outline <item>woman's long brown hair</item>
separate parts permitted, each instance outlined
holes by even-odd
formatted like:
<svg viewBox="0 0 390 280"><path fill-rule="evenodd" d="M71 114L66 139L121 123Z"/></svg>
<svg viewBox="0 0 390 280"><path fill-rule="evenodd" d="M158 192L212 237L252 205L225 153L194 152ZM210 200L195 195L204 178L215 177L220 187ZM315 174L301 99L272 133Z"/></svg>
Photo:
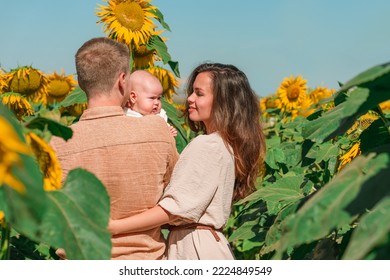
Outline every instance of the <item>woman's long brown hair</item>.
<svg viewBox="0 0 390 280"><path fill-rule="evenodd" d="M206 72L210 73L212 79L213 103L211 118L213 122L213 128L218 131L225 143L230 146L233 150L235 161L235 173L236 177L233 198L234 201L243 198L255 190L256 180L262 172L264 163L265 153L265 138L260 120L261 115L258 97L251 88L248 80L245 74L233 65L229 65L216 63L204 63L195 68L188 80L187 91L188 96L192 94L194 81L199 73ZM188 110L184 114L191 129L196 132L207 132L203 122L194 122L189 119ZM186 105L188 109L188 101Z"/></svg>

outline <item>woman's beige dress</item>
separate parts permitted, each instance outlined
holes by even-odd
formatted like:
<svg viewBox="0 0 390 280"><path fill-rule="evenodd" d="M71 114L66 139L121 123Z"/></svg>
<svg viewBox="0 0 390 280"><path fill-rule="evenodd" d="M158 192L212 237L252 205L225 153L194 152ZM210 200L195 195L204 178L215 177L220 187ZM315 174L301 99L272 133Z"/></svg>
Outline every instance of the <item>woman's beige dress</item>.
<svg viewBox="0 0 390 280"><path fill-rule="evenodd" d="M175 167L169 184L159 204L163 208L172 214L182 218L176 221L173 225L181 225L189 223L198 223L214 227L216 229L222 229L226 223L231 211L232 198L235 178L234 159L232 152L226 147L218 132L208 135L202 135L195 138L183 151ZM190 260L235 259L228 243L222 232L216 232L221 240L217 242L211 231L203 229L181 229L171 231L169 236L167 258L172 259Z"/></svg>

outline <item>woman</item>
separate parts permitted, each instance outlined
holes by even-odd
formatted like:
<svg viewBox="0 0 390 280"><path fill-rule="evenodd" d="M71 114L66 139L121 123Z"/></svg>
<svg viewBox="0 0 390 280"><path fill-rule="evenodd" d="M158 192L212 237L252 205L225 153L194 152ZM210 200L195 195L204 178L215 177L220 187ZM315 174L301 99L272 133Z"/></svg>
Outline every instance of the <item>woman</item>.
<svg viewBox="0 0 390 280"><path fill-rule="evenodd" d="M255 189L255 183L263 165L265 153L265 139L260 122L260 111L258 99L250 86L246 75L234 66L215 63L205 63L194 69L188 81L186 111L185 115L191 129L201 134L192 140L182 152L173 172L170 182L157 206L140 214L121 220L110 221L109 229L113 235L124 233L140 231L150 229L165 224L175 225L170 228L167 259L234 259L228 243L221 231L226 223L231 211L232 202L244 197Z"/></svg>

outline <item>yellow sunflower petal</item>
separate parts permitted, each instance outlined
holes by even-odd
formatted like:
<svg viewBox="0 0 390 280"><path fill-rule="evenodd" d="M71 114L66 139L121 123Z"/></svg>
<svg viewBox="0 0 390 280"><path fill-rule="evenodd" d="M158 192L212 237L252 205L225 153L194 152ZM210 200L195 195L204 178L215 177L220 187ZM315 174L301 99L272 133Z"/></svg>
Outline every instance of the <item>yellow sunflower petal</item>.
<svg viewBox="0 0 390 280"><path fill-rule="evenodd" d="M4 217L4 212L2 211L0 211L0 225L1 227L4 223L4 219L5 215Z"/></svg>
<svg viewBox="0 0 390 280"><path fill-rule="evenodd" d="M23 184L12 174L12 167L22 164L20 154L31 154L31 150L28 145L22 142L13 128L6 119L0 116L0 178L0 186L5 184L19 192L24 192L25 188Z"/></svg>
<svg viewBox="0 0 390 280"><path fill-rule="evenodd" d="M310 92L309 97L311 100L313 104L317 104L320 100L328 98L332 96L336 91L337 90L332 89L324 88L326 87L321 87L319 86Z"/></svg>
<svg viewBox="0 0 390 280"><path fill-rule="evenodd" d="M176 91L179 85L179 83L172 73L169 71L161 67L155 66L156 67L152 67L145 69L149 72L155 76L159 79L163 87L163 94L165 98L166 98L168 102L172 103L172 98Z"/></svg>
<svg viewBox="0 0 390 280"><path fill-rule="evenodd" d="M361 153L360 148L360 142L356 142L346 153L339 158L340 163L338 168L339 172L343 167L344 169L345 165L349 163L356 157Z"/></svg>
<svg viewBox="0 0 390 280"><path fill-rule="evenodd" d="M29 131L26 136L27 141L29 142L39 163L40 169L44 176L44 189L47 191L55 190L61 188L62 170L58 159L54 151L50 145L37 135Z"/></svg>

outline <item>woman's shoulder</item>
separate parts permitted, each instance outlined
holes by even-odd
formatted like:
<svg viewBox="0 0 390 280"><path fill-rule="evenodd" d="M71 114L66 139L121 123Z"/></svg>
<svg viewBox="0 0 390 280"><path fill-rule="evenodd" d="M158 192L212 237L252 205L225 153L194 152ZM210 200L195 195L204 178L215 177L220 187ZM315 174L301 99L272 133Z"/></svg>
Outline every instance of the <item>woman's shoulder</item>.
<svg viewBox="0 0 390 280"><path fill-rule="evenodd" d="M204 145L205 144L216 144L223 143L223 141L221 137L218 133L214 133L210 134L204 134L196 136L193 140L192 138L191 144L195 144L199 145L200 144Z"/></svg>
<svg viewBox="0 0 390 280"><path fill-rule="evenodd" d="M192 140L188 146L189 147L194 150L203 151L211 150L216 151L220 149L221 145L223 146L223 141L221 137L218 133L213 133L209 135L199 135L197 136L193 139Z"/></svg>

